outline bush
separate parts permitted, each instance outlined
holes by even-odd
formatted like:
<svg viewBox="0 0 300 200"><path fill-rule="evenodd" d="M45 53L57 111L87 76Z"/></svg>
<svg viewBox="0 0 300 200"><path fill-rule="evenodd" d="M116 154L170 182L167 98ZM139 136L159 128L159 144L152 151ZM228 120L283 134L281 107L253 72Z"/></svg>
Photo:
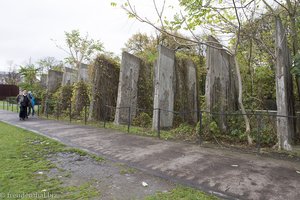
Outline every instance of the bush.
<svg viewBox="0 0 300 200"><path fill-rule="evenodd" d="M196 131L194 127L188 124L184 123L180 124L176 129L171 130L171 132L175 137L177 139L181 139L185 140L194 141L198 138L197 137Z"/></svg>
<svg viewBox="0 0 300 200"><path fill-rule="evenodd" d="M138 126L142 127L147 128L151 127L152 119L147 113L142 112L133 119L132 123L134 126Z"/></svg>
<svg viewBox="0 0 300 200"><path fill-rule="evenodd" d="M68 109L70 106L72 97L72 93L73 87L70 85L64 85L66 86L62 86L60 90L60 95L61 99L60 104L61 104L61 108L63 111Z"/></svg>
<svg viewBox="0 0 300 200"><path fill-rule="evenodd" d="M72 105L73 115L76 116L80 116L80 114L85 106L85 105L89 105L89 89L87 84L82 81L79 82L75 84L74 85L72 99Z"/></svg>

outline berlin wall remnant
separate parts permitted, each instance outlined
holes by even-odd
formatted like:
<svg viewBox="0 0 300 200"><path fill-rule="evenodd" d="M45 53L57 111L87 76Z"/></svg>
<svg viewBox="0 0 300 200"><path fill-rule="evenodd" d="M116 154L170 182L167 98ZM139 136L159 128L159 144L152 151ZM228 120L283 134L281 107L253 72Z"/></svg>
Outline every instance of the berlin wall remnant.
<svg viewBox="0 0 300 200"><path fill-rule="evenodd" d="M179 111L180 113L180 117L183 121L191 123L197 123L198 115L197 116L198 106L198 102L197 79L197 74L196 67L193 61L186 57L180 56L176 56L176 62L175 66L176 80L175 100L174 110Z"/></svg>
<svg viewBox="0 0 300 200"><path fill-rule="evenodd" d="M139 76L139 72L141 64L141 60L137 57L133 55L126 52L122 52L122 58L120 71L119 82L118 90L117 105L115 116L115 123L117 124L128 123L129 111L129 106L130 108L131 118L130 120L136 116L137 100L137 84Z"/></svg>
<svg viewBox="0 0 300 200"><path fill-rule="evenodd" d="M47 93L44 102L42 104L44 105L42 109L45 115L48 111L49 110L49 106L48 101L50 97L61 85L62 84L63 72L52 70L48 70L47 81Z"/></svg>
<svg viewBox="0 0 300 200"><path fill-rule="evenodd" d="M281 20L278 16L275 20L276 24L275 49L276 65L276 94L277 110L277 114L281 116L294 116L295 112L294 113L293 90L292 78L290 72L291 60L284 28L283 27ZM293 118L285 117L277 117L277 135L278 137L279 149L290 150L292 149L291 144L295 131L294 120Z"/></svg>
<svg viewBox="0 0 300 200"><path fill-rule="evenodd" d="M211 46L207 46L207 55L206 59L207 65L208 70L206 80L206 89L205 93L206 99L206 105L209 112L215 112L222 113L236 111L238 108L238 98L236 81L235 74L235 63L233 57L224 49L222 47L218 40L211 36L208 37L208 42ZM223 131L227 131L226 117L222 115L214 116L220 129Z"/></svg>
<svg viewBox="0 0 300 200"><path fill-rule="evenodd" d="M81 64L78 70L79 70L79 74L78 81L88 82L89 80L88 69L88 65L81 63Z"/></svg>
<svg viewBox="0 0 300 200"><path fill-rule="evenodd" d="M49 93L55 92L61 85L62 84L63 72L53 70L49 70L48 72L47 81L47 89Z"/></svg>
<svg viewBox="0 0 300 200"><path fill-rule="evenodd" d="M77 74L77 70L71 68L65 67L64 69L62 81L62 85L66 85L70 83L71 85L77 81L76 78Z"/></svg>
<svg viewBox="0 0 300 200"><path fill-rule="evenodd" d="M197 77L197 72L195 64L190 59L187 63L187 68L188 74L187 72L187 77L188 83L187 81L188 97L187 95L188 101L188 111L190 112L189 116L190 120L194 122L195 124L198 120L198 96Z"/></svg>
<svg viewBox="0 0 300 200"><path fill-rule="evenodd" d="M105 106L110 106L115 107L117 101L119 74L119 64L113 60L104 55L98 55L95 61L91 67L92 72L92 94L90 106L90 110L88 120L111 120L115 116L111 116L110 108Z"/></svg>
<svg viewBox="0 0 300 200"><path fill-rule="evenodd" d="M141 110L137 111L137 115L141 113L141 112L146 113L150 116L152 116L153 110L152 112L153 106L153 95L154 87L153 82L154 84L153 77L153 63L145 60L142 60L139 73L138 86L138 87L137 107Z"/></svg>
<svg viewBox="0 0 300 200"><path fill-rule="evenodd" d="M174 99L174 94L175 86L174 88L175 76L175 52L159 44L158 49L159 53L157 63L155 64L154 77L155 84L154 89L154 105L152 129L157 130L158 128L158 122L159 108L160 110L160 114L159 118L160 118L159 124L160 128L172 127L173 121Z"/></svg>
<svg viewBox="0 0 300 200"><path fill-rule="evenodd" d="M46 74L42 74L40 79L40 83L43 88L47 88L47 79L48 75Z"/></svg>

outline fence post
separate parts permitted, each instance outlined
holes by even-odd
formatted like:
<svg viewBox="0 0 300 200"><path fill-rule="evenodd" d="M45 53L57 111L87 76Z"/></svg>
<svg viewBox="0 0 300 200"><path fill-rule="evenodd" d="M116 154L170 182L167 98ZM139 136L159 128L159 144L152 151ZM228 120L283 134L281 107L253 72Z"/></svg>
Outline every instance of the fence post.
<svg viewBox="0 0 300 200"><path fill-rule="evenodd" d="M6 108L7 106L7 110L9 110L9 103L7 99L6 100L7 104Z"/></svg>
<svg viewBox="0 0 300 200"><path fill-rule="evenodd" d="M128 107L128 123L127 132L129 133L130 132L131 118L131 107Z"/></svg>
<svg viewBox="0 0 300 200"><path fill-rule="evenodd" d="M200 109L199 114L199 126L198 130L199 142L201 145L201 138L202 124L202 112Z"/></svg>
<svg viewBox="0 0 300 200"><path fill-rule="evenodd" d="M105 104L103 108L104 114L104 118L103 122L104 122L103 126L105 129L106 125L106 118L107 112L106 114L107 110ZM98 115L101 116L101 115L102 114ZM101 111L100 110L100 112L101 112Z"/></svg>
<svg viewBox="0 0 300 200"><path fill-rule="evenodd" d="M69 116L69 120L71 124L71 118L72 118L71 116L72 112L71 114L72 108L71 104L73 103L70 102Z"/></svg>
<svg viewBox="0 0 300 200"><path fill-rule="evenodd" d="M56 115L58 121L59 119L59 102L57 100L56 109Z"/></svg>
<svg viewBox="0 0 300 200"><path fill-rule="evenodd" d="M12 113L14 109L13 108L13 104L14 106L13 102L11 103L12 107L11 105Z"/></svg>
<svg viewBox="0 0 300 200"><path fill-rule="evenodd" d="M257 127L258 125L257 130L257 153L260 154L261 142L261 120L262 122L261 117L262 116L258 114L257 117L257 124L258 122Z"/></svg>
<svg viewBox="0 0 300 200"><path fill-rule="evenodd" d="M39 117L40 108L40 104L38 104L38 115Z"/></svg>
<svg viewBox="0 0 300 200"><path fill-rule="evenodd" d="M60 115L61 111L60 113L61 109L61 103L58 103L58 121L60 117Z"/></svg>
<svg viewBox="0 0 300 200"><path fill-rule="evenodd" d="M5 101L3 99L3 111L5 108Z"/></svg>
<svg viewBox="0 0 300 200"><path fill-rule="evenodd" d="M162 109L158 108L158 115L157 128L157 132L158 136L157 134L158 138L160 138L160 118L161 110Z"/></svg>
<svg viewBox="0 0 300 200"><path fill-rule="evenodd" d="M85 109L84 120L86 126L87 123L87 104L85 104Z"/></svg>
<svg viewBox="0 0 300 200"><path fill-rule="evenodd" d="M48 120L48 113L49 109L48 111L49 104L48 106L49 103L47 99L46 104L46 116Z"/></svg>

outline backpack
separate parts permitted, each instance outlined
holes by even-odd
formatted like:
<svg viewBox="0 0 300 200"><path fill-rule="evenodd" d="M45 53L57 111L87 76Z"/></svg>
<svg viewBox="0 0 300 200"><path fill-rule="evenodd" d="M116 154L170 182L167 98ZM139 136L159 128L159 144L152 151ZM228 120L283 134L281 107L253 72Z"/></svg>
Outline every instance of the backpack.
<svg viewBox="0 0 300 200"><path fill-rule="evenodd" d="M32 106L36 105L35 104L35 99L33 95L31 94L29 94L29 100Z"/></svg>

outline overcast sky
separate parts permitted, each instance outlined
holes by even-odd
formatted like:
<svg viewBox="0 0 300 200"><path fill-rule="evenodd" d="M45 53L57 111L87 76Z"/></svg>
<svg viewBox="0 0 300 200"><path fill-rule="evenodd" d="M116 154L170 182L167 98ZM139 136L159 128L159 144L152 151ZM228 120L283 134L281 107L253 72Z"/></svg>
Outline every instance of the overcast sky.
<svg viewBox="0 0 300 200"><path fill-rule="evenodd" d="M0 0L0 71L8 71L9 61L13 61L14 65L20 65L28 63L30 57L33 63L41 58L50 57L54 57L60 61L67 56L63 51L57 48L51 39L56 40L58 44L64 44L65 31L69 32L75 29L79 29L82 35L88 33L90 37L96 40L100 40L104 44L105 50L114 52L115 54L120 55L125 42L136 32L149 33L154 31L150 26L128 18L124 10L110 5L111 0ZM135 3L139 12L145 14L150 13L154 14L154 9L152 4L152 0L130 0ZM120 0L114 0L114 2L120 3Z"/></svg>

